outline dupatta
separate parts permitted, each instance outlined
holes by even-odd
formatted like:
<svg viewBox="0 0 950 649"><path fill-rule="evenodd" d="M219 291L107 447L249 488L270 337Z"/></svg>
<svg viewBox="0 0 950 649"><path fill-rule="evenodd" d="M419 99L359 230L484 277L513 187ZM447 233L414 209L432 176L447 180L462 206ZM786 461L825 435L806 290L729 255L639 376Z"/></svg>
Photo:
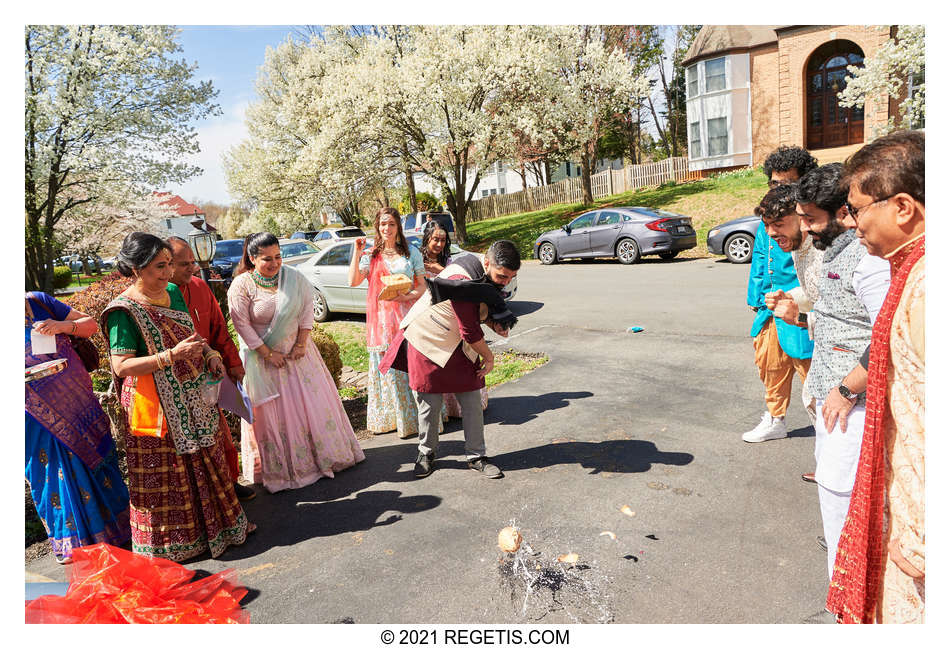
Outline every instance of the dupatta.
<svg viewBox="0 0 950 649"><path fill-rule="evenodd" d="M923 235L919 240L891 257L891 285L873 326L868 371L866 417L858 468L847 515L841 535L825 607L844 623L873 623L887 555L885 510L887 502L885 424L890 415L887 399L887 375L889 363L891 327L911 269L925 255L925 239Z"/></svg>
<svg viewBox="0 0 950 649"><path fill-rule="evenodd" d="M282 266L279 272L277 295L277 302L273 317L266 331L260 336L269 349L273 349L291 334L297 331L300 314L304 308L313 309L313 289L308 280L298 271L290 267ZM279 391L270 371L264 367L264 360L258 352L248 347L246 342L239 336L241 347L241 355L244 362L246 376L244 383L253 406L259 406L278 397Z"/></svg>
<svg viewBox="0 0 950 649"><path fill-rule="evenodd" d="M412 306L410 302L396 302L377 299L383 288L381 277L391 275L381 255L371 257L368 280L366 322L367 342L367 350L371 352L385 350L395 337L399 329L399 324Z"/></svg>
<svg viewBox="0 0 950 649"><path fill-rule="evenodd" d="M177 455L190 454L215 445L219 422L217 406L205 404L200 396L200 388L205 379L204 359L184 358L174 360L172 365L141 376L129 376L122 380L113 373L113 381L116 386L122 385L121 401L128 414L132 434L162 437L166 430L171 434ZM100 316L100 328L106 340L109 341L108 314L119 309L130 315L144 341L149 355L171 348L195 332L190 314L170 308L141 303L121 294L111 302Z"/></svg>
<svg viewBox="0 0 950 649"><path fill-rule="evenodd" d="M57 353L33 355L29 339L25 345L25 367L30 367L57 357L67 359L67 366L62 372L25 384L25 411L77 456L88 468L95 470L114 449L114 445L108 418L95 398L89 373L85 369L66 335L59 333L56 337ZM26 305L30 312L30 323L40 319L33 311L29 298Z"/></svg>

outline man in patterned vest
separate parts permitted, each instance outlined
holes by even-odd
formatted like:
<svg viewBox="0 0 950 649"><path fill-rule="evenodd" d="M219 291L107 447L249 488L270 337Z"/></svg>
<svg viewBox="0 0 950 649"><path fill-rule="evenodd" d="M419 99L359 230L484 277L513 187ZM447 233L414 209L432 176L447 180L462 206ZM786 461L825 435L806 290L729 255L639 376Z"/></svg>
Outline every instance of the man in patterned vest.
<svg viewBox="0 0 950 649"><path fill-rule="evenodd" d="M797 213L803 231L812 237L814 246L824 252L818 289L819 297L814 306L814 352L806 386L815 399L818 413L815 426L816 479L825 538L828 549L827 569L831 580L838 542L847 512L855 477L865 419L864 370L859 361L871 340L871 329L888 289L890 277L889 266L883 260L869 255L856 236L855 231L847 228L847 190L840 186L842 169L840 164L828 164L808 174L796 189ZM785 302L787 318L798 314L794 306Z"/></svg>
<svg viewBox="0 0 950 649"><path fill-rule="evenodd" d="M924 342L925 258L924 133L903 131L884 136L863 147L845 163L843 183L848 187L848 217L869 253L890 263L891 286L873 328L867 378L867 416L852 498L842 534L827 602L828 609L848 623L889 622L923 622L925 593L924 438L925 347Z"/></svg>
<svg viewBox="0 0 950 649"><path fill-rule="evenodd" d="M493 369L494 357L484 338L480 324L486 321L499 334L504 336L508 333L488 318L489 311L486 304L455 299L433 303L432 292L428 290L412 307L400 324L400 329L380 365L380 371L385 372L390 368L408 372L410 387L415 391L419 418L419 440L418 455L414 470L415 477L422 478L432 473L439 440L439 427L444 393L454 393L461 407L466 455L470 468L489 478L502 478L504 473L485 456L486 449L480 393L486 375ZM482 262L474 255L457 256L437 277L451 280L476 280L499 291L516 276L521 264L519 251L511 241L499 240L490 246Z"/></svg>
<svg viewBox="0 0 950 649"><path fill-rule="evenodd" d="M747 304L756 313L750 334L754 338L755 362L765 389L766 411L758 425L741 436L745 442L760 442L787 437L785 417L790 398L792 381L796 371L804 379L813 347L806 330L775 320L771 311L765 304L765 294L778 290L791 290L799 285L791 255L783 250L767 235L764 224L760 224L755 238L747 290ZM783 146L769 155L764 164L764 170L769 179L770 188L795 182L806 173L817 166L816 160L803 148ZM810 399L803 391L803 400L807 406Z"/></svg>

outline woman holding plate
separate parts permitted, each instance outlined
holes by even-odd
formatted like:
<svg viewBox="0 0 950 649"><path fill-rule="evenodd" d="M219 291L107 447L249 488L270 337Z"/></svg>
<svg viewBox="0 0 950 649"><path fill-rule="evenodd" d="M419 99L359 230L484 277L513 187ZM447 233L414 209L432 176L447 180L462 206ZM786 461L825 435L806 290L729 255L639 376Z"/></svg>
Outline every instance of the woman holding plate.
<svg viewBox="0 0 950 649"><path fill-rule="evenodd" d="M355 250L350 262L349 281L351 286L356 286L368 278L366 321L367 349L369 355L367 415L367 429L377 434L386 433L395 429L400 438L407 438L419 433L417 406L405 372L393 371L380 374L379 364L399 328L399 324L414 303L425 291L423 258L419 250L408 243L402 231L399 213L395 208L385 207L377 211L374 224L376 238L372 250L364 255L366 239L362 237L355 239ZM378 299L384 288L383 276L403 274L413 283L409 292L387 300Z"/></svg>
<svg viewBox="0 0 950 649"><path fill-rule="evenodd" d="M26 475L36 509L46 528L56 560L60 563L70 563L73 548L102 542L120 546L130 540L129 495L118 466L115 446L108 419L94 395L90 377L68 336L87 338L97 331L96 320L42 292L26 294L25 322L26 396ZM48 336L55 336L55 353L34 353L32 331Z"/></svg>

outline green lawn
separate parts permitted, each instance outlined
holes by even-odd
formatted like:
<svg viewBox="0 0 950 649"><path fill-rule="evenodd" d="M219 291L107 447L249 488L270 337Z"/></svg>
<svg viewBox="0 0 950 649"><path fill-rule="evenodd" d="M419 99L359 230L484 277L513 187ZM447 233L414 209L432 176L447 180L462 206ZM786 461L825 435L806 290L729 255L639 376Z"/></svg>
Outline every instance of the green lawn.
<svg viewBox="0 0 950 649"><path fill-rule="evenodd" d="M80 276L80 280L75 279L75 274L73 274L73 280L67 288L75 288L82 287L84 288L106 277L110 272L104 272L100 275L84 275Z"/></svg>
<svg viewBox="0 0 950 649"><path fill-rule="evenodd" d="M514 241L525 259L532 258L534 241L543 232L559 228L578 215L591 209L614 206L632 205L663 209L692 217L694 228L697 232L697 247L681 255L685 257L708 257L705 241L708 231L714 226L738 217L749 215L767 190L767 181L761 169L755 168L726 173L700 181L674 185L670 184L653 189L626 192L595 200L593 206L579 203L554 205L539 211L516 214L467 224L468 238L464 247L483 252L494 239L509 239Z"/></svg>
<svg viewBox="0 0 950 649"><path fill-rule="evenodd" d="M343 364L362 372L368 371L368 355L365 345L365 329L361 325L345 321L331 321L320 325L322 329L328 333L340 347ZM491 387L513 380L542 365L549 360L544 354L539 356L515 353L511 350L496 353L494 370L486 377L486 386ZM341 396L351 398L356 395L351 393L354 388L341 388Z"/></svg>

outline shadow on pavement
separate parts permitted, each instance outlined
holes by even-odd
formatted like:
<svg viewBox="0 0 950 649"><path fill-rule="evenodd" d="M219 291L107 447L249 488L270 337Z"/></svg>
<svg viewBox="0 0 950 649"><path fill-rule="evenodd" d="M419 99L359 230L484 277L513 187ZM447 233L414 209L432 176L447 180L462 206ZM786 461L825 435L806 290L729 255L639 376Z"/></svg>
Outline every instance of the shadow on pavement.
<svg viewBox="0 0 950 649"><path fill-rule="evenodd" d="M275 546L291 546L312 538L334 536L365 531L375 527L394 524L402 520L404 515L435 508L442 502L442 498L431 495L403 496L402 492L393 490L373 490L359 492L353 497L328 502L307 500L300 490L291 491L292 498L284 498L282 503L267 503L255 517L250 511L248 515L258 524L258 531L249 537L243 545L229 549L219 558L223 560L236 560L255 556ZM405 473L412 479L411 470Z"/></svg>
<svg viewBox="0 0 950 649"><path fill-rule="evenodd" d="M544 306L543 302L513 300L507 304L513 314L519 317L533 313L539 310Z"/></svg>
<svg viewBox="0 0 950 649"><path fill-rule="evenodd" d="M693 462L694 456L690 453L660 451L654 443L641 440L607 440L599 442L571 442L555 443L494 455L489 452L490 459L504 471L539 468L563 464L577 464L595 474L603 472L620 473L637 473L649 471L654 463L681 466ZM440 442L436 464L437 469L467 468L464 458L464 441L451 440ZM460 459L438 459L458 455Z"/></svg>
<svg viewBox="0 0 950 649"><path fill-rule="evenodd" d="M811 426L807 426L792 430L789 430L787 434L789 438L798 437L815 437L815 428Z"/></svg>
<svg viewBox="0 0 950 649"><path fill-rule="evenodd" d="M484 424L498 423L502 425L519 425L535 419L540 413L570 406L570 400L591 397L594 393L587 391L555 392L539 395L530 395L507 397L491 397L489 407L485 412Z"/></svg>

